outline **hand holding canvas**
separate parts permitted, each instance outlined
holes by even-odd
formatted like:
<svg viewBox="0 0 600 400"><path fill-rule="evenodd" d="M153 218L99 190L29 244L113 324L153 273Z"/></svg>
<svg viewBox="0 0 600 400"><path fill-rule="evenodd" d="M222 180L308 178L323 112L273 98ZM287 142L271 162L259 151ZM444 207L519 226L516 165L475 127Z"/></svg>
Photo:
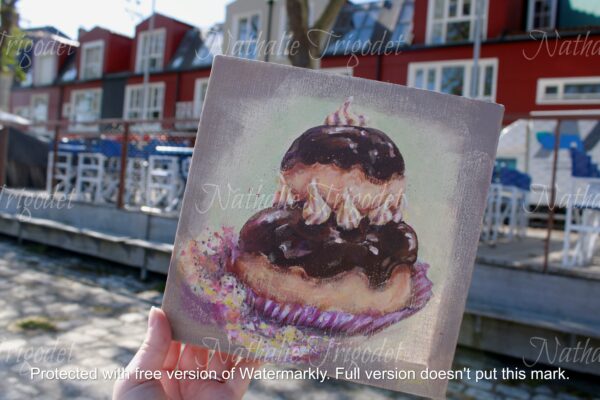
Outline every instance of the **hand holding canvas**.
<svg viewBox="0 0 600 400"><path fill-rule="evenodd" d="M195 371L200 368L216 371L218 376L225 370L234 367L245 368L251 365L251 361L244 361L238 362L229 355L216 353L211 356L209 349L190 345L185 346L183 352L181 343L172 340L171 326L164 312L160 309L153 307L150 311L146 338L137 353L127 367L128 377L116 382L112 399L119 400L178 399L184 400L225 399L241 399L247 390L250 381L236 374L229 381L222 381L191 379L170 379L166 372L178 369L182 371ZM136 371L161 371L161 379L147 379L136 377Z"/></svg>

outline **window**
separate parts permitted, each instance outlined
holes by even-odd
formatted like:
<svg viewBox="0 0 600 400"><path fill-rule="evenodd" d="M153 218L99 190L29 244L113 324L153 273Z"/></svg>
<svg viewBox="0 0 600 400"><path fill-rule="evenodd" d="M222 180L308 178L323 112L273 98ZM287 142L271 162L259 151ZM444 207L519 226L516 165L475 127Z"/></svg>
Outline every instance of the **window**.
<svg viewBox="0 0 600 400"><path fill-rule="evenodd" d="M202 79L196 79L195 83L194 100L193 105L194 109L193 114L194 117L199 117L201 113L203 107L203 103L205 99L208 86L208 79L200 78Z"/></svg>
<svg viewBox="0 0 600 400"><path fill-rule="evenodd" d="M454 60L452 61L413 63L409 64L409 74L408 78L409 86L429 90L445 93L470 97L472 73L472 60ZM482 100L495 101L496 95L496 85L498 65L498 59L482 59L479 63L478 85L476 98Z"/></svg>
<svg viewBox="0 0 600 400"><path fill-rule="evenodd" d="M35 122L46 122L48 118L48 103L49 101L48 94L36 94L31 96L31 119Z"/></svg>
<svg viewBox="0 0 600 400"><path fill-rule="evenodd" d="M71 93L71 103L69 119L74 122L91 122L100 119L102 90L100 89L91 89L87 90L76 90ZM87 124L76 125L76 129L85 130L96 130L98 126Z"/></svg>
<svg viewBox="0 0 600 400"><path fill-rule="evenodd" d="M476 5L478 0L429 0L428 15L428 24L427 43L437 44L470 41L473 40L476 15ZM483 5L482 32L482 37L485 37L488 2L487 0L481 0Z"/></svg>
<svg viewBox="0 0 600 400"><path fill-rule="evenodd" d="M57 67L56 62L56 56L53 54L41 54L35 56L34 63L34 75L33 79L35 85L47 85L52 84L56 76Z"/></svg>
<svg viewBox="0 0 600 400"><path fill-rule="evenodd" d="M43 123L47 122L48 118L48 110L49 98L48 94L35 94L31 96L30 110L29 114L31 119L33 123ZM44 133L48 131L47 126L42 125L40 126L35 126L31 127L31 132Z"/></svg>
<svg viewBox="0 0 600 400"><path fill-rule="evenodd" d="M84 80L89 79L96 79L102 77L103 67L103 63L104 43L101 39L97 41L90 42L82 44L80 72L80 79Z"/></svg>
<svg viewBox="0 0 600 400"><path fill-rule="evenodd" d="M321 70L324 72L331 73L346 76L353 76L353 68L349 67L333 67L331 68L325 68Z"/></svg>
<svg viewBox="0 0 600 400"><path fill-rule="evenodd" d="M555 28L557 7L557 0L529 0L528 7L528 24L527 26L528 30L545 29L551 29Z"/></svg>
<svg viewBox="0 0 600 400"><path fill-rule="evenodd" d="M136 73L142 73L147 62L149 72L162 70L163 64L166 35L165 29L161 28L153 31L145 31L140 33L138 38L136 60Z"/></svg>
<svg viewBox="0 0 600 400"><path fill-rule="evenodd" d="M397 24L392 36L390 41L403 44L409 44L412 40L413 19L414 13L414 0L405 0L402 6Z"/></svg>
<svg viewBox="0 0 600 400"><path fill-rule="evenodd" d="M243 58L252 59L256 59L258 54L258 50L257 46L260 27L260 14L252 14L254 15L240 17L237 19L236 32L236 42L233 47L234 51L234 55Z"/></svg>
<svg viewBox="0 0 600 400"><path fill-rule="evenodd" d="M147 120L158 120L162 118L163 113L164 83L161 82L157 83L148 84L147 96L148 96L146 111L144 116L144 84L126 86L125 103L124 118L130 120L140 119Z"/></svg>
<svg viewBox="0 0 600 400"><path fill-rule="evenodd" d="M536 100L537 104L600 104L600 75L595 77L561 78L544 78L538 80L537 89L537 96Z"/></svg>

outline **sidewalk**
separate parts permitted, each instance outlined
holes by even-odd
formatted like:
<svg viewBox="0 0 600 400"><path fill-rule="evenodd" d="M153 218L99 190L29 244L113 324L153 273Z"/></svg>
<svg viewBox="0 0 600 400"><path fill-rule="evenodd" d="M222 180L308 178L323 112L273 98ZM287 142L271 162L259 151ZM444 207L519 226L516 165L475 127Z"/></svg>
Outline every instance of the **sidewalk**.
<svg viewBox="0 0 600 400"><path fill-rule="evenodd" d="M10 239L0 236L0 381L2 385L0 399L110 399L113 381L102 379L102 371L114 371L127 364L144 338L147 313L150 306L160 304L164 276L145 283L137 279L137 270L119 268L104 262L82 258L34 244L19 246ZM407 399L412 397L357 384L330 380L325 384L303 381L254 381L246 399ZM451 382L448 397L452 399L565 399L591 398L600 394L591 377L588 381L584 376L583 381L571 382L579 391L579 398L572 389L551 385L512 385L488 382ZM33 367L42 370L98 370L98 379L81 381L30 380L30 372ZM490 368L502 366L504 361L485 353L459 349L456 359L457 366L467 365L473 368Z"/></svg>

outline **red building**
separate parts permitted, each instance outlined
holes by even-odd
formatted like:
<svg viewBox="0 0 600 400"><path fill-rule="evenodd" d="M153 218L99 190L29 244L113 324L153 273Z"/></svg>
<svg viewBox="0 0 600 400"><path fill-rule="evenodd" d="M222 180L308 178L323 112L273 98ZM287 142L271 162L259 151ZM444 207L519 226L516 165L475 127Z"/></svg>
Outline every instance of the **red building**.
<svg viewBox="0 0 600 400"><path fill-rule="evenodd" d="M476 98L494 101L505 105L507 117L527 114L533 110L577 109L596 108L600 105L600 8L597 2L589 2L592 10L596 10L598 14L586 14L570 9L571 3L565 0L490 0L484 2L482 46ZM323 59L322 68L354 66L352 75L460 95L470 96L473 58L474 1L441 0L437 1L417 0L404 2L402 13L412 22L412 31L404 27L401 15L391 38L399 38L398 29L403 35L397 47L391 47L386 55L369 54L357 56L335 55Z"/></svg>
<svg viewBox="0 0 600 400"><path fill-rule="evenodd" d="M320 67L358 76L497 102L505 105L509 119L536 110L577 109L596 108L600 103L600 10L598 2L582 0L576 4L567 0L482 0L482 43L477 78L473 77L473 44L476 28L476 0L389 0L362 4L346 4L336 22ZM15 87L11 96L11 111L39 121L68 118L75 122L107 118L146 119L197 118L202 106L213 55L220 52L224 33L216 29L204 35L196 27L156 13L151 31L149 18L136 25L135 38L128 38L98 27L80 34L78 44L52 31L35 40L64 42L69 51L52 59L44 53L34 53L28 81ZM255 48L260 37L248 23L248 10L242 14L228 16L226 30L231 29L248 48ZM150 71L147 107L143 107L143 71L146 62ZM255 21L260 21L262 14L250 12ZM249 58L259 58L259 53L245 54ZM264 20L256 29L266 30Z"/></svg>

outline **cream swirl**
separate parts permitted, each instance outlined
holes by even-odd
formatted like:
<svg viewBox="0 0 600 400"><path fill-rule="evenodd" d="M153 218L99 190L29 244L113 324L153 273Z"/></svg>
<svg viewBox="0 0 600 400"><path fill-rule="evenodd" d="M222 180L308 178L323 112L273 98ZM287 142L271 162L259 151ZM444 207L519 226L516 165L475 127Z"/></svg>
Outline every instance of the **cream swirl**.
<svg viewBox="0 0 600 400"><path fill-rule="evenodd" d="M282 174L279 174L279 186L274 196L273 203L274 206L278 206L283 207L292 205L294 202L294 197L291 189L285 180Z"/></svg>
<svg viewBox="0 0 600 400"><path fill-rule="evenodd" d="M336 221L339 226L347 230L354 229L358 227L363 217L360 212L357 208L354 203L351 194L347 188L343 196L344 200L343 201L336 211Z"/></svg>
<svg viewBox="0 0 600 400"><path fill-rule="evenodd" d="M345 101L340 108L333 113L327 116L325 120L325 124L331 126L352 126L365 127L367 122L366 117L362 115L352 114L349 109L351 104L353 100L353 96L349 96Z"/></svg>
<svg viewBox="0 0 600 400"><path fill-rule="evenodd" d="M308 198L303 208L302 216L307 225L318 225L323 223L328 220L332 210L320 194L318 188L318 184L314 178L308 186Z"/></svg>

